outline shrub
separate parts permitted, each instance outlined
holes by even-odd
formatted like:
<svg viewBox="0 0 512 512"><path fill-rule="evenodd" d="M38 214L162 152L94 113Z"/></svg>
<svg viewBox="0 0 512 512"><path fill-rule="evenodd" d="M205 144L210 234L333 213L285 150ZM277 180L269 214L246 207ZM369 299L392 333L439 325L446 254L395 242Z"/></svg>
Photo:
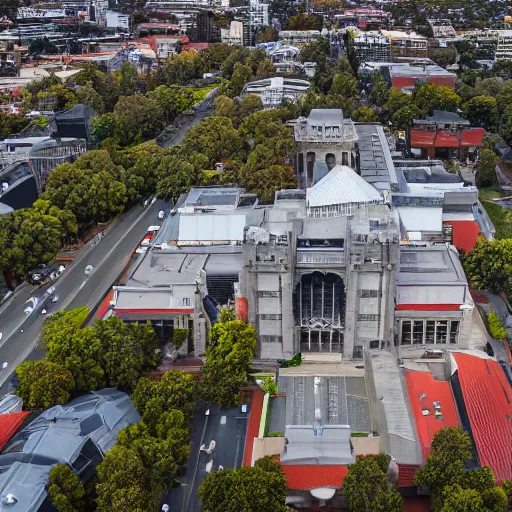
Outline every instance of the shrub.
<svg viewBox="0 0 512 512"><path fill-rule="evenodd" d="M173 331L173 337L172 342L176 349L179 349L187 339L189 334L189 333L188 329L179 328L175 328Z"/></svg>
<svg viewBox="0 0 512 512"><path fill-rule="evenodd" d="M266 437L284 437L284 432L276 431L271 431L273 432L269 432Z"/></svg>
<svg viewBox="0 0 512 512"><path fill-rule="evenodd" d="M496 339L507 339L507 331L502 325L500 320L496 313L490 313L488 316L489 331L492 337Z"/></svg>
<svg viewBox="0 0 512 512"><path fill-rule="evenodd" d="M264 391L270 395L276 395L277 393L277 386L276 382L271 378L273 377L265 377L263 383Z"/></svg>

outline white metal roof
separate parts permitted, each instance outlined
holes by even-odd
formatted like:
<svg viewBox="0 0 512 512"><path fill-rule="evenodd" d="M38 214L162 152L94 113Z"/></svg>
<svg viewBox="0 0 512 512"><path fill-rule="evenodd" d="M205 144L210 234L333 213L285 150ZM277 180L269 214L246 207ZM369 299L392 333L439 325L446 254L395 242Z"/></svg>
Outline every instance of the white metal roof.
<svg viewBox="0 0 512 512"><path fill-rule="evenodd" d="M438 232L442 231L442 221L443 211L442 207L438 208L430 207L426 208L418 207L397 207L402 224L407 232Z"/></svg>
<svg viewBox="0 0 512 512"><path fill-rule="evenodd" d="M190 215L181 215L179 229L179 241L193 242L205 241L209 242L220 241L233 242L231 241L242 242L246 215L245 214L238 214L218 215L212 214Z"/></svg>
<svg viewBox="0 0 512 512"><path fill-rule="evenodd" d="M361 203L382 202L382 197L378 191L349 167L341 165L336 165L328 174L312 187L307 189L306 198L307 207L314 207L334 205L338 204Z"/></svg>

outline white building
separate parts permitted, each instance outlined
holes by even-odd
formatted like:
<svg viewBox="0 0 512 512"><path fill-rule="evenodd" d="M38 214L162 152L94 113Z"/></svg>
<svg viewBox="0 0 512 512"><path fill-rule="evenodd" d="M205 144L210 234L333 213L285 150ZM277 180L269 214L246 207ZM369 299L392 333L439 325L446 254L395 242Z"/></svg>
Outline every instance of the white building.
<svg viewBox="0 0 512 512"><path fill-rule="evenodd" d="M250 0L249 11L249 24L251 28L263 27L269 25L269 15L268 11L269 5L265 3L260 2L260 0Z"/></svg>
<svg viewBox="0 0 512 512"><path fill-rule="evenodd" d="M106 11L106 18L105 16L106 23L106 27L109 28L119 29L123 31L129 31L130 27L130 15L124 14L108 10L110 11Z"/></svg>
<svg viewBox="0 0 512 512"><path fill-rule="evenodd" d="M247 83L242 90L241 96L255 95L260 97L265 108L276 108L281 104L284 99L289 99L292 101L298 101L302 96L306 94L310 87L310 82L306 80L283 77L271 77Z"/></svg>

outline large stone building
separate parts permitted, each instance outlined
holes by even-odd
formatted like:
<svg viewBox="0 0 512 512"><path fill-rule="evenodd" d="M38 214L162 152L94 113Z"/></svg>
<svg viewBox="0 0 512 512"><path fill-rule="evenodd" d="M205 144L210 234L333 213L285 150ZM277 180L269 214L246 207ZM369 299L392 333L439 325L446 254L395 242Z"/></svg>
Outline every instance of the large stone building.
<svg viewBox="0 0 512 512"><path fill-rule="evenodd" d="M200 356L205 350L209 327L217 318L219 306L235 302L239 315L257 327L258 343L257 356L264 359L288 358L297 353L327 353L343 359L362 359L368 349L388 350L396 356L416 355L417 351L435 347L474 348L484 343L480 324L475 324L474 307L456 249L449 244L459 242L458 232L473 226L480 231L471 213L476 199L474 188L445 178L457 178L430 162L403 161L395 168L382 126L375 123L354 124L338 110L313 110L308 119L299 118L294 125L298 148L297 163L300 189L277 191L272 205L259 205L257 198L241 189L216 187L194 188L179 200L146 253L141 255L130 272L125 286L116 286L112 311L126 321L152 320L163 344L171 340L174 327L189 327L189 350ZM470 239L466 244L456 248L471 248Z"/></svg>

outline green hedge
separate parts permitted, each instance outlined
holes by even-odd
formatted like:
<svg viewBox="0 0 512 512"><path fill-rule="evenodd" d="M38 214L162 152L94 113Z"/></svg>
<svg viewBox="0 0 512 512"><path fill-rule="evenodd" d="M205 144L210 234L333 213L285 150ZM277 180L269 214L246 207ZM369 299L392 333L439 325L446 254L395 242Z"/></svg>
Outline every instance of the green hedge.
<svg viewBox="0 0 512 512"><path fill-rule="evenodd" d="M369 433L365 432L352 432L351 435L351 437L368 437L369 435Z"/></svg>
<svg viewBox="0 0 512 512"><path fill-rule="evenodd" d="M507 331L502 325L498 316L494 313L490 313L488 316L488 321L489 331L491 336L496 339L507 339Z"/></svg>
<svg viewBox="0 0 512 512"><path fill-rule="evenodd" d="M284 432L274 431L273 432L269 432L266 437L284 437Z"/></svg>

